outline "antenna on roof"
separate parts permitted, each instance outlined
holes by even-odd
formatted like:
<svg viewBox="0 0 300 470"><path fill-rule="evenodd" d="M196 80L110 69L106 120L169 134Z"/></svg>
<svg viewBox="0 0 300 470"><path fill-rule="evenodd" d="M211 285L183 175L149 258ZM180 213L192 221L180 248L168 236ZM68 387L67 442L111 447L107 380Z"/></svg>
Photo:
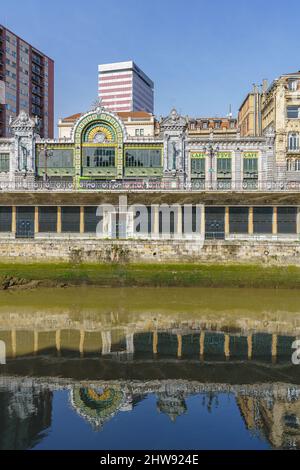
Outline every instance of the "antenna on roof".
<svg viewBox="0 0 300 470"><path fill-rule="evenodd" d="M229 104L229 112L227 116L227 117L231 119L232 117L232 111L231 104Z"/></svg>

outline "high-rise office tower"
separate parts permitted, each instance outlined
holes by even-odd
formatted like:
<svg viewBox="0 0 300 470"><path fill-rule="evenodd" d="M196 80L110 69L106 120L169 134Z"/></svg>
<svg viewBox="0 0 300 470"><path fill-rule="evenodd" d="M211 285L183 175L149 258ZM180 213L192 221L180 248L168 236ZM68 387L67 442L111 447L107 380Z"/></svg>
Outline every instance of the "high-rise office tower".
<svg viewBox="0 0 300 470"><path fill-rule="evenodd" d="M145 111L150 113L154 113L154 82L132 61L103 64L98 66L98 95L104 107L112 111L118 112L123 111L129 112L136 111Z"/></svg>
<svg viewBox="0 0 300 470"><path fill-rule="evenodd" d="M23 110L32 116L38 116L41 136L47 138L52 138L54 129L54 64L53 60L0 24L0 137L9 137L9 123L10 119L16 117L19 112Z"/></svg>

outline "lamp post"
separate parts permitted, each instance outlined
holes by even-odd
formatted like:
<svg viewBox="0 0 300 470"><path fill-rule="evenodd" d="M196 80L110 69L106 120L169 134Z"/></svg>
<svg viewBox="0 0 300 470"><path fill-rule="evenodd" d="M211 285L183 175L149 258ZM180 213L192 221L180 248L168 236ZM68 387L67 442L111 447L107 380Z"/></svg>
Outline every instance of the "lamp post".
<svg viewBox="0 0 300 470"><path fill-rule="evenodd" d="M44 179L44 183L47 183L48 177L47 173L48 167L48 159L52 154L53 153L48 151L48 146L46 142L44 145L45 167L45 169L43 179Z"/></svg>
<svg viewBox="0 0 300 470"><path fill-rule="evenodd" d="M205 148L205 152L209 155L210 159L210 165L209 170L210 176L209 181L210 179L210 188L208 189L213 189L213 170L214 172L213 165L213 159L218 152L219 150L219 146L216 144L208 143L210 144L205 145L204 150Z"/></svg>

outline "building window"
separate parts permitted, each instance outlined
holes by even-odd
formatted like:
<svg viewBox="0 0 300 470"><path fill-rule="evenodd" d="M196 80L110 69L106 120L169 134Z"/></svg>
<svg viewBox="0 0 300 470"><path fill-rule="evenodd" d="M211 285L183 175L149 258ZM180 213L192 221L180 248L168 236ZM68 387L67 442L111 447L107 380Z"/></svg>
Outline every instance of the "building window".
<svg viewBox="0 0 300 470"><path fill-rule="evenodd" d="M192 158L191 161L191 173L193 174L202 175L203 178L205 175L205 158Z"/></svg>
<svg viewBox="0 0 300 470"><path fill-rule="evenodd" d="M45 168L47 165L47 168L73 168L73 149L61 149L63 150L55 149L49 149L47 155L47 162L45 162L45 153L43 149L41 149L38 156L38 168Z"/></svg>
<svg viewBox="0 0 300 470"><path fill-rule="evenodd" d="M253 210L253 217L254 233L272 233L273 208L271 207L254 207Z"/></svg>
<svg viewBox="0 0 300 470"><path fill-rule="evenodd" d="M249 211L248 207L230 207L229 210L229 219L230 233L248 233L248 221Z"/></svg>
<svg viewBox="0 0 300 470"><path fill-rule="evenodd" d="M288 138L288 149L292 151L299 150L299 133L296 133L292 132L294 133L289 133Z"/></svg>
<svg viewBox="0 0 300 470"><path fill-rule="evenodd" d="M0 232L9 232L11 231L12 223L12 208L10 207L0 207Z"/></svg>
<svg viewBox="0 0 300 470"><path fill-rule="evenodd" d="M80 208L78 207L62 207L61 210L61 214L62 232L79 232L80 228Z"/></svg>
<svg viewBox="0 0 300 470"><path fill-rule="evenodd" d="M98 206L86 206L88 207L84 207L84 232L89 233L96 233L97 226L99 222L103 219L103 216L99 215L97 215L97 212Z"/></svg>
<svg viewBox="0 0 300 470"><path fill-rule="evenodd" d="M144 136L144 129L135 129L135 135L138 136Z"/></svg>
<svg viewBox="0 0 300 470"><path fill-rule="evenodd" d="M217 173L223 173L221 174L231 175L231 158L226 158L218 157L217 160Z"/></svg>
<svg viewBox="0 0 300 470"><path fill-rule="evenodd" d="M300 171L300 159L288 159L287 162L287 171Z"/></svg>
<svg viewBox="0 0 300 470"><path fill-rule="evenodd" d="M220 129L221 127L221 121L216 121L214 122L214 126L216 129Z"/></svg>
<svg viewBox="0 0 300 470"><path fill-rule="evenodd" d="M83 167L97 168L98 167L115 167L115 148L97 147L99 148L91 147L84 147L83 150Z"/></svg>
<svg viewBox="0 0 300 470"><path fill-rule="evenodd" d="M208 129L208 122L206 121L205 120L202 124L202 128L204 129Z"/></svg>
<svg viewBox="0 0 300 470"><path fill-rule="evenodd" d="M293 171L293 160L289 159L287 161L287 171Z"/></svg>
<svg viewBox="0 0 300 470"><path fill-rule="evenodd" d="M300 118L300 106L294 105L289 105L291 106L287 106L287 118L290 119L296 119Z"/></svg>
<svg viewBox="0 0 300 470"><path fill-rule="evenodd" d="M126 150L125 155L125 163L126 167L136 167L153 168L157 168L161 167L161 149L129 149L131 150Z"/></svg>
<svg viewBox="0 0 300 470"><path fill-rule="evenodd" d="M244 178L252 177L253 178L257 178L258 174L258 158L256 157L244 157L243 160L243 170Z"/></svg>
<svg viewBox="0 0 300 470"><path fill-rule="evenodd" d="M57 231L57 207L53 206L43 206L39 207L39 232L48 232L48 233Z"/></svg>
<svg viewBox="0 0 300 470"><path fill-rule="evenodd" d="M8 172L9 170L9 153L1 153L0 156L0 172Z"/></svg>
<svg viewBox="0 0 300 470"><path fill-rule="evenodd" d="M205 207L205 239L223 239L225 234L224 231L225 211L225 207Z"/></svg>
<svg viewBox="0 0 300 470"><path fill-rule="evenodd" d="M296 223L297 215L297 208L295 207L278 207L277 210L277 229L278 233L296 233L297 231L297 221Z"/></svg>
<svg viewBox="0 0 300 470"><path fill-rule="evenodd" d="M288 89L291 91L296 91L298 88L298 84L300 82L296 79L291 79L289 80L288 81Z"/></svg>

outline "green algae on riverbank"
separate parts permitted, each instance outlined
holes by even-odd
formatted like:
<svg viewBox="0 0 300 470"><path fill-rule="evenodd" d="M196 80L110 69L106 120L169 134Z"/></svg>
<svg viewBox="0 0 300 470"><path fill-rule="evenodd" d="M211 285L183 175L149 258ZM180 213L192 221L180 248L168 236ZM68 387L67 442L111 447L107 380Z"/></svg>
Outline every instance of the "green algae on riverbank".
<svg viewBox="0 0 300 470"><path fill-rule="evenodd" d="M122 286L138 286L161 287L175 286L190 287L234 287L277 288L291 288L296 289L300 288L300 267L290 266L269 266L237 264L172 264L80 264L58 263L0 263L0 287L3 289L47 286L92 285L117 287Z"/></svg>

